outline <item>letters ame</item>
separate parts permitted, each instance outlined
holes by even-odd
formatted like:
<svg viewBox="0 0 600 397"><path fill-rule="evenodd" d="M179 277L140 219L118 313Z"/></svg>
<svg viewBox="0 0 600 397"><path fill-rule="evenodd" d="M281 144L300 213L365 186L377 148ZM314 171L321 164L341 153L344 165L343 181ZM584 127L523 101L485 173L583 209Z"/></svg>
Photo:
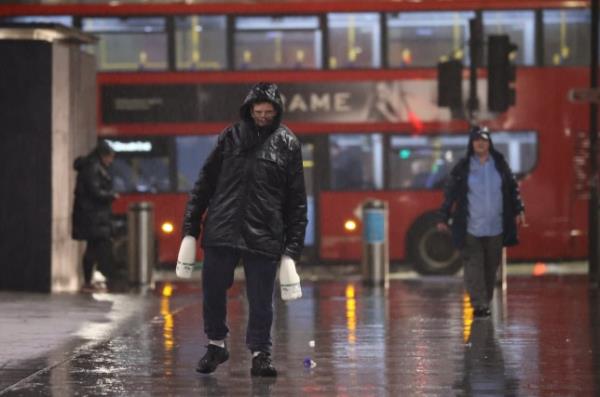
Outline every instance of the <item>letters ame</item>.
<svg viewBox="0 0 600 397"><path fill-rule="evenodd" d="M299 93L292 95L289 101L285 96L283 99L286 112L315 112L319 111L328 112L349 112L351 109L349 102L351 94L348 92L337 92L335 93L326 93L320 94L312 93L304 95Z"/></svg>

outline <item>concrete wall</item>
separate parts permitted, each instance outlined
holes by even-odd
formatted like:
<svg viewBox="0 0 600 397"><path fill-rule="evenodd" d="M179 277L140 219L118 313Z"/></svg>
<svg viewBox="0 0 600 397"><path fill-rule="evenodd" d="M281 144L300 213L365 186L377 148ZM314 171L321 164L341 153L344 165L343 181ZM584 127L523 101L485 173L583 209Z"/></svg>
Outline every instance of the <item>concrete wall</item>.
<svg viewBox="0 0 600 397"><path fill-rule="evenodd" d="M52 176L52 199L51 290L54 292L78 290L81 280L81 259L83 254L84 244L71 239L71 216L73 204L76 174L72 166L75 158L86 154L94 147L96 139L95 96L95 59L90 55L79 50L77 46L54 43L52 54Z"/></svg>
<svg viewBox="0 0 600 397"><path fill-rule="evenodd" d="M0 170L0 290L18 290L44 292L73 291L79 288L82 270L80 265L83 245L71 239L71 216L76 175L72 167L75 157L88 153L95 143L96 129L95 108L95 63L92 56L81 52L77 44L31 40L0 40L0 143L0 156L2 163Z"/></svg>

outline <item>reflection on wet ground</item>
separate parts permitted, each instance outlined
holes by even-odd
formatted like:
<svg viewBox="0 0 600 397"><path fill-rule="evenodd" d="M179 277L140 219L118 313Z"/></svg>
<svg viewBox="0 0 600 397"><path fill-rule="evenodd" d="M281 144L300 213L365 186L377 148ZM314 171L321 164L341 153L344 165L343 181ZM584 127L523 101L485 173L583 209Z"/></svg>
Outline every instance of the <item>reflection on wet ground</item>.
<svg viewBox="0 0 600 397"><path fill-rule="evenodd" d="M304 282L302 300L286 303L277 298L274 328L274 362L281 375L275 380L253 379L249 375L250 355L244 345L247 308L243 283L236 283L230 292L228 311L231 333L228 341L231 358L212 375L199 375L193 370L206 344L202 330L200 291L195 284L164 284L157 287L156 294L147 298L157 303L144 305L108 339L69 351L58 349L47 355L46 361L55 363L3 391L5 395L36 395L59 396L92 395L119 396L170 395L220 396L232 395L253 396L285 395L344 396L484 396L496 395L511 396L566 395L589 396L600 395L600 297L589 288L586 276L551 276L535 278L510 278L507 294L495 296L492 318L474 319L459 278L433 278L391 281L389 291L364 287L358 282ZM317 367L306 369L303 364L306 358L313 360ZM52 361L52 355L65 358Z"/></svg>

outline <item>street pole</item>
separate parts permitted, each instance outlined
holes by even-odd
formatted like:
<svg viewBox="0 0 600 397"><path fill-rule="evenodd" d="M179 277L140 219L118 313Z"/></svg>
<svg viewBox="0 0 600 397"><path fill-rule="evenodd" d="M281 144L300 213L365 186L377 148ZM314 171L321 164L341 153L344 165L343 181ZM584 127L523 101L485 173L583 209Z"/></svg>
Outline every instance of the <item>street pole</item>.
<svg viewBox="0 0 600 397"><path fill-rule="evenodd" d="M599 279L598 269L600 254L599 239L599 227L598 223L599 217L599 198L598 160L597 156L598 136L597 132L598 128L598 105L592 100L589 107L590 125L589 139L590 141L589 149L590 169L590 190L589 209L588 246L589 266L588 270L590 286L594 287L599 287ZM598 86L598 57L599 53L598 48L599 20L599 4L600 0L592 0L591 7L592 14L591 19L591 33L590 88L594 91Z"/></svg>
<svg viewBox="0 0 600 397"><path fill-rule="evenodd" d="M480 65L482 54L482 26L480 16L469 20L470 40L469 39L470 62L470 77L468 105L468 116L470 125L476 125L476 113L479 108L479 104L477 94L477 70Z"/></svg>

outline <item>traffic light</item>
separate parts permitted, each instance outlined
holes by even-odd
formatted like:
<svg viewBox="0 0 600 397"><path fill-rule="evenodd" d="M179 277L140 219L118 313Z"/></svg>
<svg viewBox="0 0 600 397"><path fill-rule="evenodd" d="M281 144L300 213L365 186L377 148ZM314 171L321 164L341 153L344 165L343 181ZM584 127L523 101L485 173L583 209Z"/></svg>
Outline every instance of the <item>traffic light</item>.
<svg viewBox="0 0 600 397"><path fill-rule="evenodd" d="M516 68L512 58L518 47L514 44L510 42L508 35L490 35L488 38L488 107L490 111L499 112L505 112L510 106L515 104L516 94L515 90Z"/></svg>
<svg viewBox="0 0 600 397"><path fill-rule="evenodd" d="M463 66L461 61L457 60L448 60L450 61L439 62L437 66L438 72L438 106L444 107L448 107L452 109L461 109L463 105L462 96L462 74Z"/></svg>

